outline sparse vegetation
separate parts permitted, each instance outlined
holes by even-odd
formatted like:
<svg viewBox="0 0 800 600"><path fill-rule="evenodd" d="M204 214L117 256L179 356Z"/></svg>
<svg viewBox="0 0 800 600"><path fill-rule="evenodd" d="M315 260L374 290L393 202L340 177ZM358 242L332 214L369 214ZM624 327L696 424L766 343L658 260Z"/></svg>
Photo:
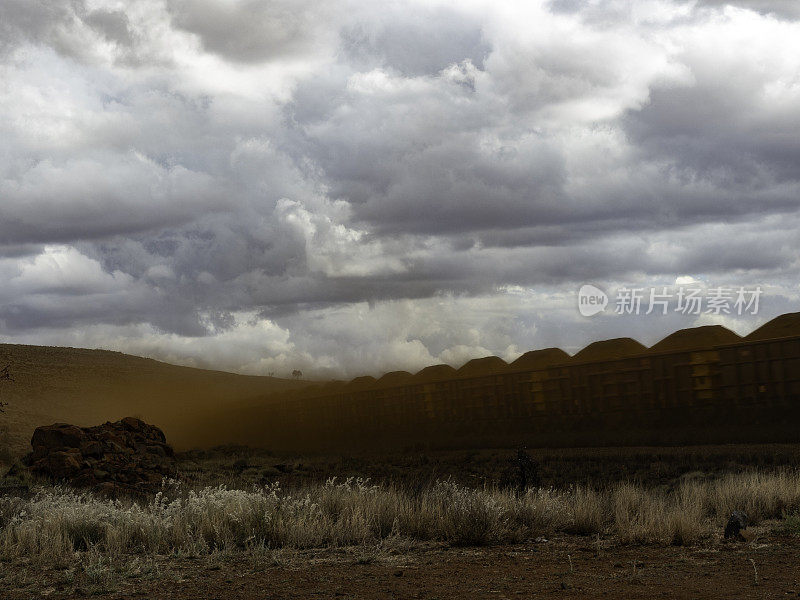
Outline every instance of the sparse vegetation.
<svg viewBox="0 0 800 600"><path fill-rule="evenodd" d="M684 552L698 556L730 542L757 553L764 535L776 536L770 541L790 553L800 531L800 471L796 470L797 445L734 446L730 447L535 449L523 453L498 449L439 452L415 447L402 454L378 455L295 456L238 446L183 453L178 461L181 483L166 481L159 495L133 501L115 501L54 486L16 472L2 480L0 494L0 565L0 583L16 588L19 599L63 589L65 594L111 595L172 581L181 586L198 567L224 587L233 573L244 567L255 573L278 568L283 576L318 559L361 571L400 571L436 551L444 558L535 553L559 565L556 571L567 587L576 587L592 573L585 562L591 559L602 570L601 555L617 565L610 580L635 586L652 584L649 561ZM745 541L725 542L722 532L733 509L746 511L755 528L747 530ZM346 478L325 481L325 473L344 473ZM521 471L528 483L540 477L540 485L522 484ZM539 467L519 471L521 462ZM692 560L684 568L701 569ZM38 572L52 573L41 580Z"/></svg>
<svg viewBox="0 0 800 600"><path fill-rule="evenodd" d="M787 533L794 535L800 535L800 511L795 513L786 515L783 525L783 530Z"/></svg>
<svg viewBox="0 0 800 600"><path fill-rule="evenodd" d="M60 564L86 552L112 556L170 554L206 555L218 551L262 551L266 549L371 546L404 539L441 541L455 545L483 545L515 542L557 532L604 535L616 538L621 543L692 544L719 531L731 506L746 507L755 522L800 512L800 473L767 475L754 474L730 475L711 482L687 482L671 493L659 492L624 483L601 491L579 486L564 490L530 489L524 495L492 488L471 489L443 480L417 494L360 480L335 481L288 493L274 484L248 490L218 487L187 490L173 481L147 504L106 500L60 488L42 488L31 499L0 498L0 553L5 559L23 556Z"/></svg>

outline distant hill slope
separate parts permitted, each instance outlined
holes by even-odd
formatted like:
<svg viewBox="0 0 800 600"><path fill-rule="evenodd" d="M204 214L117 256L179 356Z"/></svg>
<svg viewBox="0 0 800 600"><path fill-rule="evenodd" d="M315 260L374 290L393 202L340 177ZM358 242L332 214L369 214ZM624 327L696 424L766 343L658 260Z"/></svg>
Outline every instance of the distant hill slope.
<svg viewBox="0 0 800 600"><path fill-rule="evenodd" d="M226 418L227 409L259 402L268 402L272 393L290 388L305 386L306 382L266 377L250 376L178 366L118 352L72 348L0 344L0 368L9 363L14 382L0 381L0 400L9 404L0 416L0 452L18 454L29 449L29 440L35 427L59 421L83 425L96 424L130 415L138 416L164 429L170 443L180 448L223 442L219 434L230 427Z"/></svg>

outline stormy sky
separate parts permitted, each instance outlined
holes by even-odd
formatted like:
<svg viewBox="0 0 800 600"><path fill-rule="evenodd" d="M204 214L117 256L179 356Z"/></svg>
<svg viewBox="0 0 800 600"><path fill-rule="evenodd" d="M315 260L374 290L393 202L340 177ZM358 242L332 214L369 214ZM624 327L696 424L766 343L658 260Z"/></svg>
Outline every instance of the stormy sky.
<svg viewBox="0 0 800 600"><path fill-rule="evenodd" d="M470 358L494 354L509 360L532 348L559 346L571 352L596 339L630 335L649 345L674 329L718 322L744 334L778 313L800 310L800 5L796 0L624 0L311 2L306 0L3 0L0 4L0 341L107 348L188 364L258 374L288 375L295 368L312 377L349 377L444 362L458 366ZM758 314L601 314L587 319L577 311L577 288L588 282L612 293L623 287L675 286L689 282L706 290L718 286L763 288Z"/></svg>

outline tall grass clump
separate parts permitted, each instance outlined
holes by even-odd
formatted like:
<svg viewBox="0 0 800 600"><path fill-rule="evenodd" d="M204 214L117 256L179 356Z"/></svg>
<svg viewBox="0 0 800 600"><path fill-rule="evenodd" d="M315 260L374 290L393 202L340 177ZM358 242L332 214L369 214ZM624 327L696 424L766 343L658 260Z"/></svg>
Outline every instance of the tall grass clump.
<svg viewBox="0 0 800 600"><path fill-rule="evenodd" d="M787 471L775 473L764 473L755 471L746 473L727 475L711 483L707 491L709 504L718 520L726 519L733 510L743 510L753 524L762 520L780 518L784 513L797 511L800 507L800 471Z"/></svg>
<svg viewBox="0 0 800 600"><path fill-rule="evenodd" d="M176 554L199 555L221 552L374 545L397 539L430 540L459 545L503 544L557 532L585 535L609 535L626 544L692 544L716 531L733 510L744 510L753 521L800 514L800 475L796 472L769 474L737 474L706 482L686 481L669 493L626 483L603 490L578 485L567 489L530 489L521 494L494 488L469 489L450 481L440 481L421 491L412 492L390 486L377 486L359 478L329 482L287 492L276 484L243 490L220 486L189 490L173 482L146 503L103 499L94 495L56 487L42 488L30 499L0 497L0 559L26 556L49 561L65 561L79 553L118 555L143 554Z"/></svg>
<svg viewBox="0 0 800 600"><path fill-rule="evenodd" d="M605 528L607 509L607 500L600 493L589 487L578 486L572 489L565 497L569 518L564 530L568 532L583 535L589 535L602 532Z"/></svg>
<svg viewBox="0 0 800 600"><path fill-rule="evenodd" d="M697 542L704 532L703 498L695 484L682 484L676 492L670 495L628 484L619 484L611 493L611 501L613 505L613 531L621 543L651 543L685 545Z"/></svg>

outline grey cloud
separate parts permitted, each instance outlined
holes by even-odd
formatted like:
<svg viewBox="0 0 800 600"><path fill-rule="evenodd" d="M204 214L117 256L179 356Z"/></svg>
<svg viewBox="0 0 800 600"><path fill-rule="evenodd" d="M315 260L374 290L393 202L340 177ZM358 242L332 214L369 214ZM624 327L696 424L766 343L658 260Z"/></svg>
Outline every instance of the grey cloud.
<svg viewBox="0 0 800 600"><path fill-rule="evenodd" d="M128 325L142 322L141 301L130 307L120 306L119 299L100 298L96 299L82 297L79 302L66 303L62 294L44 301L29 301L25 304L9 304L0 308L0 322L7 333L12 335L27 331L45 329L66 329L97 324ZM147 321L157 329L181 336L195 337L207 335L209 331L206 325L201 322L194 308L186 303L182 306L174 300L167 304L150 302L149 306L154 314L148 314ZM162 308L167 310L155 312Z"/></svg>
<svg viewBox="0 0 800 600"><path fill-rule="evenodd" d="M307 108L302 102L311 96L301 87L292 109L293 121L302 134L298 138L305 154L311 155L324 172L330 195L352 203L356 217L383 231L407 231L429 233L525 225L552 219L551 215L565 209L561 187L564 177L562 159L557 148L547 139L529 132L511 134L492 148L485 145L486 138L496 136L498 106L472 98L470 93L451 83L436 79L428 82L425 95L398 93L396 97L360 97L346 94L344 81L332 82L332 89L320 90L311 102L322 95L339 103L336 109ZM330 119L326 118L333 111L345 116Z"/></svg>
<svg viewBox="0 0 800 600"><path fill-rule="evenodd" d="M586 0L550 0L549 5L550 9L558 13L575 13L586 7L587 3Z"/></svg>
<svg viewBox="0 0 800 600"><path fill-rule="evenodd" d="M483 68L483 63L491 48L483 36L481 22L476 18L453 9L441 7L433 8L420 7L414 11L409 11L398 5L387 5L376 17L371 14L372 20L344 27L342 33L342 45L348 62L365 71L376 66L384 66L410 77L436 74L447 66L468 60L479 68Z"/></svg>
<svg viewBox="0 0 800 600"><path fill-rule="evenodd" d="M19 179L0 183L0 194L4 196L3 219L0 225L0 243L45 242L64 242L138 231L192 219L197 211L220 209L226 205L221 191L207 174L194 172L181 167L164 169L135 157L124 157L112 164L99 157L56 164L44 161L31 168Z"/></svg>
<svg viewBox="0 0 800 600"><path fill-rule="evenodd" d="M127 49L133 45L133 39L126 14L121 11L106 11L102 10L88 11L83 0L6 0L0 6L0 54L6 54L26 43L49 46L61 54L82 61L92 62L94 59L86 39L85 31L81 29L85 24L107 39L114 42Z"/></svg>
<svg viewBox="0 0 800 600"><path fill-rule="evenodd" d="M127 47L132 46L134 42L133 35L130 29L128 17L124 12L119 10L113 11L96 10L87 14L84 21L102 34L105 38L109 40Z"/></svg>
<svg viewBox="0 0 800 600"><path fill-rule="evenodd" d="M54 29L58 24L67 21L72 14L68 3L63 1L48 2L43 0L7 0L0 4L0 51L7 52L21 42L28 39L37 42L52 40Z"/></svg>
<svg viewBox="0 0 800 600"><path fill-rule="evenodd" d="M743 8L757 12L763 15L769 15L792 20L800 18L800 7L795 0L673 0L677 4L688 4L700 9L722 9L727 6ZM618 18L629 8L624 4L619 4L609 0L592 1L588 0L549 0L548 7L556 13L587 15L591 20L613 22L612 16Z"/></svg>
<svg viewBox="0 0 800 600"><path fill-rule="evenodd" d="M795 19L800 18L800 5L794 0L700 0L696 3L700 6L718 7L731 6L745 8L756 11L762 14L773 15L789 19Z"/></svg>
<svg viewBox="0 0 800 600"><path fill-rule="evenodd" d="M750 185L776 184L800 180L800 121L797 111L786 106L764 107L763 102L764 89L771 81L764 75L739 64L718 65L705 63L697 66L698 83L691 86L657 88L652 91L649 103L641 111L631 111L626 121L628 133L653 155L668 156L683 167L714 177L716 172L722 169L719 184L735 188Z"/></svg>
<svg viewBox="0 0 800 600"><path fill-rule="evenodd" d="M168 4L175 26L197 35L205 49L233 61L245 63L259 62L308 52L318 41L318 36L325 35L325 29L336 8L336 3L327 2L322 4L309 1L269 0L237 0L233 2L218 0L168 0Z"/></svg>
<svg viewBox="0 0 800 600"><path fill-rule="evenodd" d="M5 259L14 259L23 258L40 254L43 248L40 244L24 243L22 244L0 244L0 258Z"/></svg>
<svg viewBox="0 0 800 600"><path fill-rule="evenodd" d="M0 292L0 332L12 339L109 345L251 372L279 371L293 365L318 375L353 375L466 358L488 352L509 356L532 347L560 345L574 349L594 338L618 335L622 326L644 339L691 322L579 320L570 297L578 283L671 283L681 274L724 283L769 282L776 307L790 307L798 273L800 123L788 80L792 56L773 62L765 55L703 53L703 29L712 12L699 10L645 25L679 49L669 54L634 25L625 11L603 11L604 2L551 4L571 26L572 35L550 37L529 22L504 23L502 11L349 5L350 11L276 2L175 2L166 16L154 9L144 21L130 12L88 12L77 4L3 3L5 48L27 42L57 51L33 50L28 62L5 61L0 107L9 118L0 123L0 275L7 284ZM182 56L183 67L164 60L160 44L186 43L188 30L217 61ZM272 69L281 71L282 94L272 94ZM770 26L793 26L749 14ZM100 61L74 59L106 52Z"/></svg>

